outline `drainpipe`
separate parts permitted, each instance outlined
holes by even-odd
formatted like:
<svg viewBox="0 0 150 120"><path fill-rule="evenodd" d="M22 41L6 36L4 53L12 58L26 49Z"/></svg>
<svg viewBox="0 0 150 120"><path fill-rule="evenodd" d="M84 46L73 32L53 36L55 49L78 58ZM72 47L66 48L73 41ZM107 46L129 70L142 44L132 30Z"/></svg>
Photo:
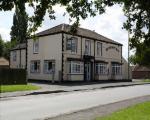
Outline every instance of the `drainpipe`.
<svg viewBox="0 0 150 120"><path fill-rule="evenodd" d="M129 57L130 55L130 45L129 47L130 34L129 29L128 31L128 81L130 78L130 71L129 73L130 67Z"/></svg>

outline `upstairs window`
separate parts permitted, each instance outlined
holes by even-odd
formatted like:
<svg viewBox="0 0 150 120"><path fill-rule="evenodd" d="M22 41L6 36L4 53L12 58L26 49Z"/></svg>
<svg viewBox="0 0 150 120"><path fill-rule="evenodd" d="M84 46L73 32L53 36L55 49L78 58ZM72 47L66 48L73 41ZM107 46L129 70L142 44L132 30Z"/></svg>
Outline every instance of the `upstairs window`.
<svg viewBox="0 0 150 120"><path fill-rule="evenodd" d="M33 40L33 53L38 53L39 51L39 40L35 40L34 42Z"/></svg>
<svg viewBox="0 0 150 120"><path fill-rule="evenodd" d="M122 71L122 66L120 64L114 63L112 65L112 75L121 75Z"/></svg>
<svg viewBox="0 0 150 120"><path fill-rule="evenodd" d="M47 74L51 74L55 72L55 61L49 60L44 60L44 73Z"/></svg>
<svg viewBox="0 0 150 120"><path fill-rule="evenodd" d="M101 42L97 42L97 54L98 56L102 56L102 43Z"/></svg>
<svg viewBox="0 0 150 120"><path fill-rule="evenodd" d="M17 59L17 53L18 52L14 51L12 53L12 60L15 62Z"/></svg>
<svg viewBox="0 0 150 120"><path fill-rule="evenodd" d="M91 55L91 41L89 40L85 40L85 55Z"/></svg>
<svg viewBox="0 0 150 120"><path fill-rule="evenodd" d="M68 39L67 42L66 48L67 50L71 50L71 52L76 53L77 53L77 45L78 39L74 37L72 37Z"/></svg>
<svg viewBox="0 0 150 120"><path fill-rule="evenodd" d="M31 61L31 66L30 67L31 73L40 73L40 61L38 60L34 60L36 61Z"/></svg>

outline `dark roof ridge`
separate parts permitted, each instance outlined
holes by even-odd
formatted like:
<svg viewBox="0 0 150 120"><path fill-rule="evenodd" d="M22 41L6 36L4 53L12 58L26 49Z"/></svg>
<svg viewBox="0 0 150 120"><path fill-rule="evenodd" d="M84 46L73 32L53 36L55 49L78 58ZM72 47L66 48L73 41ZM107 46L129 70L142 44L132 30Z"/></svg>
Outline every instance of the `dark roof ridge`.
<svg viewBox="0 0 150 120"><path fill-rule="evenodd" d="M79 27L77 29L77 33L75 35L83 36L91 39L95 39L100 40L106 42L115 43L113 44L123 45L120 43L115 41L100 34L96 32L85 28ZM70 33L69 30L71 26L71 25L65 23L61 23L63 24L60 24L51 28L48 29L40 32L35 35L39 36L43 36L50 35L50 34L63 32Z"/></svg>

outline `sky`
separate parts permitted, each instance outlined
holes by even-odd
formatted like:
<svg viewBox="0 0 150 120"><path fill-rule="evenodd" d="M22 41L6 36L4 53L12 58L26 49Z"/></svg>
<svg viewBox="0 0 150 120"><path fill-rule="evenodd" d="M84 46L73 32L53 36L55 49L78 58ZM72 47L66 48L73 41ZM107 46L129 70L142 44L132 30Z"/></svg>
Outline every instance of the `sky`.
<svg viewBox="0 0 150 120"><path fill-rule="evenodd" d="M91 30L93 30L98 33L104 36L123 44L123 56L126 60L127 59L128 49L128 34L126 30L122 29L123 24L126 20L126 18L122 10L122 7L118 5L115 5L115 6L107 8L105 14L94 16L96 17L89 17L85 20L81 20L80 23L80 27L85 28ZM64 17L63 15L65 11L65 8L58 5L54 7L56 18L56 20L50 20L47 13L45 17L41 27L38 29L38 33L39 32L63 23L69 24L69 16L67 13ZM8 11L6 12L0 11L0 33L2 37L5 41L9 41L10 39L10 32L13 21L13 18L14 10L10 11ZM31 8L27 8L27 11L31 16L32 12Z"/></svg>

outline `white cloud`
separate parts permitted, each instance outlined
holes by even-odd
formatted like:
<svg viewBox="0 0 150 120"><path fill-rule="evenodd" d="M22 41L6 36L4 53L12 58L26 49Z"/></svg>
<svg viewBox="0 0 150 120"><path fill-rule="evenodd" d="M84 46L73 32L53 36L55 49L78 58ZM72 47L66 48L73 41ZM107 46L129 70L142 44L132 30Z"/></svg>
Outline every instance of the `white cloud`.
<svg viewBox="0 0 150 120"><path fill-rule="evenodd" d="M0 33L4 41L5 40L6 41L10 39L10 34L9 36L10 31L11 30L0 26Z"/></svg>
<svg viewBox="0 0 150 120"><path fill-rule="evenodd" d="M13 19L13 17L14 9L11 11L6 11L8 12L4 11L6 12L2 11L0 13L0 33L3 39L6 41L10 40L10 32L13 21L12 23Z"/></svg>

